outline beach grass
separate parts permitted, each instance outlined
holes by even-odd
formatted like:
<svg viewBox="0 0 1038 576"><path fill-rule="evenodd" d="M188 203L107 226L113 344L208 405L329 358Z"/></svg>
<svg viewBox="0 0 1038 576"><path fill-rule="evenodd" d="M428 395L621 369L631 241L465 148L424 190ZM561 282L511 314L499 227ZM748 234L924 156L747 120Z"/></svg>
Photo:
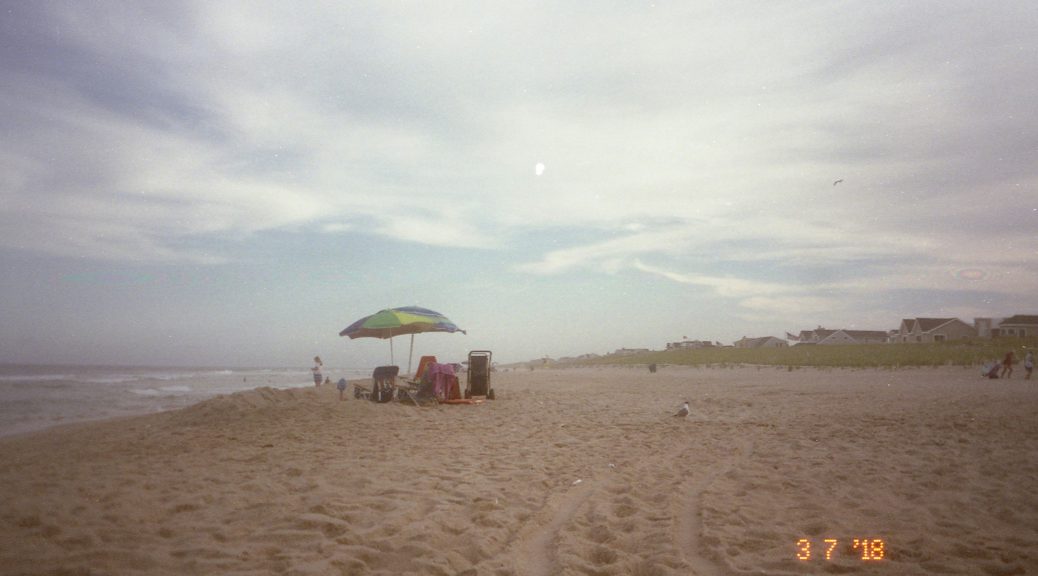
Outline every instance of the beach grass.
<svg viewBox="0 0 1038 576"><path fill-rule="evenodd" d="M627 356L609 356L579 361L580 365L640 365L644 364L710 366L741 365L770 365L796 367L808 366L865 368L874 367L896 368L900 367L951 366L978 366L995 359L1001 360L1009 350L1013 350L1017 358L1017 362L1021 362L1026 351L1038 348L1038 338L1002 338L993 340L976 340L944 343L840 345L804 345L781 348L763 348L751 349L727 347L657 351Z"/></svg>

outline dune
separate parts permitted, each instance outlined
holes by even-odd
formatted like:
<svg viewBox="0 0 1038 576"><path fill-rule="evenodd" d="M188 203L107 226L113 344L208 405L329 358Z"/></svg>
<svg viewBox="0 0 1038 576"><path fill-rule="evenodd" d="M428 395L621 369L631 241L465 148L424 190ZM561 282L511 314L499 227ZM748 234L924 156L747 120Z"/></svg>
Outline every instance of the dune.
<svg viewBox="0 0 1038 576"><path fill-rule="evenodd" d="M662 367L655 375L642 368L565 369L493 374L498 400L472 406L378 405L353 399L340 402L334 387L281 390L265 388L211 399L183 410L58 428L0 440L0 565L4 574L252 574L615 575L832 574L1025 574L1038 572L1038 386L1022 380L983 381L973 369L851 370ZM685 399L691 403L687 419L671 416Z"/></svg>

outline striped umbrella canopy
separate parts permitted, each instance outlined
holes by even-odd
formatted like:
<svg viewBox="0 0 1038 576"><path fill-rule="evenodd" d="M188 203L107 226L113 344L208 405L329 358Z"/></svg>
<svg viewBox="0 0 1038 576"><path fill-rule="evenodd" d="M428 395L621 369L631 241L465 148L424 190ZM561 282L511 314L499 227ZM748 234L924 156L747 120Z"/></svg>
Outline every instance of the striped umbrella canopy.
<svg viewBox="0 0 1038 576"><path fill-rule="evenodd" d="M400 335L411 334L411 351L413 355L413 334L427 332L446 332L450 333L459 332L465 333L450 320L440 313L428 309L415 306L409 306L382 310L376 313L358 320L340 332L339 336L346 336L352 339L368 337L383 339L390 339L391 357L391 363L393 358L392 337ZM410 373L410 355L408 373Z"/></svg>

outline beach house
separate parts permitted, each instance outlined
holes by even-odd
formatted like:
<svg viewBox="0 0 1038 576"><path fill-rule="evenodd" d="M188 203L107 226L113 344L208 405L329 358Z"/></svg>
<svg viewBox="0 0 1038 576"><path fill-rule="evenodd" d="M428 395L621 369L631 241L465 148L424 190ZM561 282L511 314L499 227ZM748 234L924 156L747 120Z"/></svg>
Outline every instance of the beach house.
<svg viewBox="0 0 1038 576"><path fill-rule="evenodd" d="M651 350L647 348L636 348L632 349L628 348L621 348L614 351L610 356L630 356L642 354L651 352Z"/></svg>
<svg viewBox="0 0 1038 576"><path fill-rule="evenodd" d="M903 343L926 343L968 339L977 337L978 329L956 318L913 318L902 320L896 337L896 342Z"/></svg>
<svg viewBox="0 0 1038 576"><path fill-rule="evenodd" d="M802 330L797 337L787 332L787 339L794 341L799 345L805 344L830 345L885 343L889 340L887 331L831 329L819 327L814 330Z"/></svg>
<svg viewBox="0 0 1038 576"><path fill-rule="evenodd" d="M699 349L711 347L714 347L714 343L709 341L693 340L683 339L682 341L674 342L670 342L666 344L666 350L685 349Z"/></svg>
<svg viewBox="0 0 1038 576"><path fill-rule="evenodd" d="M1004 319L998 323L998 327L991 330L992 336L999 337L1031 337L1038 336L1038 315L1021 315L1020 314Z"/></svg>
<svg viewBox="0 0 1038 576"><path fill-rule="evenodd" d="M770 336L762 337L752 338L744 337L733 344L737 348L779 348L788 346L787 342L778 338Z"/></svg>

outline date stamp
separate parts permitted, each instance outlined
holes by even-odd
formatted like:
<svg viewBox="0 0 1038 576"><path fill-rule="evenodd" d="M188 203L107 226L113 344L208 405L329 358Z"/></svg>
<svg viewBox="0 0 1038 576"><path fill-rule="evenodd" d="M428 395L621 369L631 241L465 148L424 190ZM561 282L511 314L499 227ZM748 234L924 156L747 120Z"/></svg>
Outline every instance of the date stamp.
<svg viewBox="0 0 1038 576"><path fill-rule="evenodd" d="M839 554L852 554L862 561L870 562L885 560L888 548L886 541L881 538L857 538L849 539L825 538L820 541L802 538L795 542L796 559L806 562L815 559L831 561ZM839 549L842 541L844 545L843 550Z"/></svg>

